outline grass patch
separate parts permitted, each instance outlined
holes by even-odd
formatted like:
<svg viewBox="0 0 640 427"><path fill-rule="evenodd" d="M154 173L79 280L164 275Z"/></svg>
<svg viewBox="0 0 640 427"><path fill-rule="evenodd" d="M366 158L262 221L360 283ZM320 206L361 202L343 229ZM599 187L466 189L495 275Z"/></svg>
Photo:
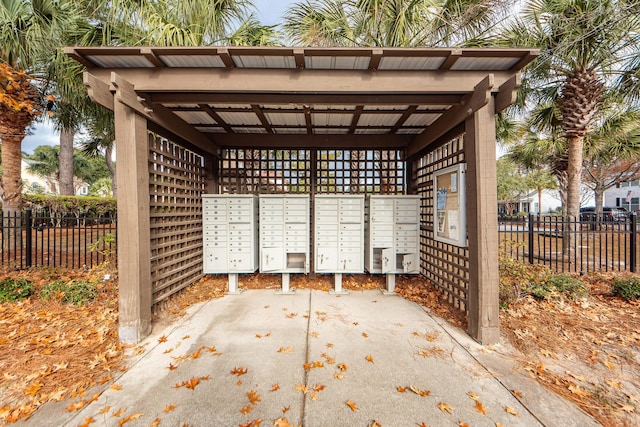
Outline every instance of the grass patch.
<svg viewBox="0 0 640 427"><path fill-rule="evenodd" d="M628 301L633 300L640 298L640 277L625 277L623 278L618 278L614 280L613 290L613 294L622 298Z"/></svg>
<svg viewBox="0 0 640 427"><path fill-rule="evenodd" d="M15 302L29 297L33 292L34 288L32 282L24 279L6 279L1 281L0 282L0 302Z"/></svg>
<svg viewBox="0 0 640 427"><path fill-rule="evenodd" d="M98 292L96 284L82 280L65 281L59 280L43 286L40 292L40 297L45 300L57 300L66 303L70 303L76 305L84 305L96 299Z"/></svg>

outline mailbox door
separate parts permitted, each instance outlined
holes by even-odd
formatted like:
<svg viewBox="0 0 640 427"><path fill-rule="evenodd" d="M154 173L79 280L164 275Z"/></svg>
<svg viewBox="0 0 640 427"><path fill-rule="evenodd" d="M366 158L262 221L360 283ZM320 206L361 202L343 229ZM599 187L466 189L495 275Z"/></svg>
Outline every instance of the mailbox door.
<svg viewBox="0 0 640 427"><path fill-rule="evenodd" d="M394 248L382 249L382 257L381 261L382 267L382 273L391 273L395 272L396 268L396 258Z"/></svg>

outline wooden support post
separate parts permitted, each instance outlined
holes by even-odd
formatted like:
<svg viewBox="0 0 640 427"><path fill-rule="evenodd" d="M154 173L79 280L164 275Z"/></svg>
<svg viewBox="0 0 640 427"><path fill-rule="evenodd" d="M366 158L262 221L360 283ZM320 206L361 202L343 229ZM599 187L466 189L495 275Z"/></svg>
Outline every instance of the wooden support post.
<svg viewBox="0 0 640 427"><path fill-rule="evenodd" d="M464 152L467 163L466 190L469 252L470 281L467 301L469 314L468 333L481 344L490 344L498 342L500 336L499 321L498 235L497 210L496 146L495 135L495 113L493 97L489 97L489 102L465 120Z"/></svg>
<svg viewBox="0 0 640 427"><path fill-rule="evenodd" d="M148 163L149 149L149 138L147 132L147 121L133 109L118 100L117 94L114 106L115 129L116 133L117 179L119 183L117 204L118 212L118 259L119 281L119 339L125 343L138 343L151 332L151 313L152 297L150 247L150 222L149 171Z"/></svg>
<svg viewBox="0 0 640 427"><path fill-rule="evenodd" d="M215 155L204 155L205 166L204 164L206 177L205 178L205 194L219 194L219 182L218 178L219 174L218 161L218 157Z"/></svg>

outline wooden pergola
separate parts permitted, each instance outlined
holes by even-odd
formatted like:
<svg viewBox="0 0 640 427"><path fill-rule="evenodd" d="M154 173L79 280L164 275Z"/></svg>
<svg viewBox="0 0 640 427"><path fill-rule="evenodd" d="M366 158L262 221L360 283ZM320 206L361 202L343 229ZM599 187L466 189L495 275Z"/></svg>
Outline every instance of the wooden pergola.
<svg viewBox="0 0 640 427"><path fill-rule="evenodd" d="M402 171L394 171L406 178L400 191L422 195L421 273L448 294L450 301L468 315L468 333L481 343L497 342L499 335L495 114L514 102L521 69L538 55L535 49L473 49L172 47L67 47L65 53L87 67L84 80L92 100L115 113L118 196L118 260L120 295L120 340L136 343L150 333L152 308L202 276L202 218L199 200L202 194L231 191L225 176L232 161L247 169L260 158L248 158L265 150L308 150L310 170L308 188L312 195L318 191L316 164L318 150L388 150L395 161L402 160ZM467 245L462 247L434 241L433 174L441 168L466 163L466 191Z"/></svg>

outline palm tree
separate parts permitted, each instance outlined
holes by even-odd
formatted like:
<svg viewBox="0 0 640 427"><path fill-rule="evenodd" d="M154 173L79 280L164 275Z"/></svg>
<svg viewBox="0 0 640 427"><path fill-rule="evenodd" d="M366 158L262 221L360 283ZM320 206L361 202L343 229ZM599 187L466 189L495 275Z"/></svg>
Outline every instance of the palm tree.
<svg viewBox="0 0 640 427"><path fill-rule="evenodd" d="M497 21L503 18L507 7L512 2L496 0L375 0L306 0L291 6L285 14L283 27L293 44L307 46L380 46L393 47L442 46L460 45L485 36L494 28Z"/></svg>
<svg viewBox="0 0 640 427"><path fill-rule="evenodd" d="M558 121L566 144L566 214L576 218L579 213L584 141L603 104L605 92L616 89L616 76L626 75L639 60L640 44L640 17L637 13L637 0L532 0L523 9L520 17L507 27L497 40L500 45L539 47L542 53L525 71L526 98L533 104L553 104L559 111Z"/></svg>
<svg viewBox="0 0 640 427"><path fill-rule="evenodd" d="M41 0L36 2L19 0L5 0L0 3L0 59L3 63L2 84L5 96L0 99L0 138L2 142L2 191L3 213L14 213L19 211L22 205L21 188L21 144L28 127L43 110L46 99L42 92L49 90L46 71L57 48L62 45L62 33L71 27L74 20L74 12L69 1ZM11 87L18 90L10 91Z"/></svg>

